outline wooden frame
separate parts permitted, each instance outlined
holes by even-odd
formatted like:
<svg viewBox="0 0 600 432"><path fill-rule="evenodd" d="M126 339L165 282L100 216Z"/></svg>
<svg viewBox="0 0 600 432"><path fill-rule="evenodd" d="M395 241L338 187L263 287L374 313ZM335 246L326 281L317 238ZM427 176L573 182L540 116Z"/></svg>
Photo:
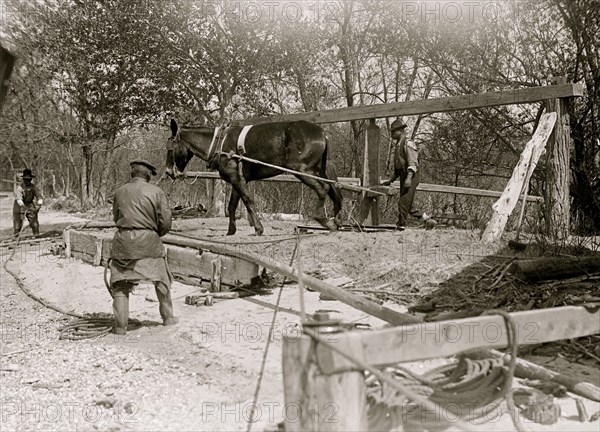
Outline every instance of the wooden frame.
<svg viewBox="0 0 600 432"><path fill-rule="evenodd" d="M357 106L320 111L281 115L264 118L255 118L232 121L232 126L240 126L279 122L304 120L319 124L371 119L406 116L442 112L483 108L503 105L532 103L551 99L583 96L583 85L579 83L564 83L559 85L543 86L497 92L493 92L420 100L363 106Z"/></svg>

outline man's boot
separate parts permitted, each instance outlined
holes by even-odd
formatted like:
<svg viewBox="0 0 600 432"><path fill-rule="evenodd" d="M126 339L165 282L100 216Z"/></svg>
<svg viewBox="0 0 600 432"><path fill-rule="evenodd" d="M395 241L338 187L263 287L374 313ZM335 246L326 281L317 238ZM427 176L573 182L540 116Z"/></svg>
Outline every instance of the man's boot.
<svg viewBox="0 0 600 432"><path fill-rule="evenodd" d="M164 283L160 282L155 282L155 289L157 297L159 301L159 311L161 316L163 320L163 325L168 326L177 324L180 320L174 316L171 295L170 290Z"/></svg>
<svg viewBox="0 0 600 432"><path fill-rule="evenodd" d="M424 221L425 227L426 230L430 230L434 228L437 224L437 222L429 216L427 214L423 213L422 220Z"/></svg>
<svg viewBox="0 0 600 432"><path fill-rule="evenodd" d="M126 335L127 331L128 324L129 306L129 300L128 295L122 292L115 292L113 299L113 311L115 318L115 326L112 333L119 335Z"/></svg>

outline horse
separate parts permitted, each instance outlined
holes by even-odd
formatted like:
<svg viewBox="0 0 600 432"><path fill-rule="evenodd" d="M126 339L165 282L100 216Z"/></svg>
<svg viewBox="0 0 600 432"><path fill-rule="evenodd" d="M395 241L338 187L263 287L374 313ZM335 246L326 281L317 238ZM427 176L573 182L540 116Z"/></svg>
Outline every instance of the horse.
<svg viewBox="0 0 600 432"><path fill-rule="evenodd" d="M181 177L189 161L196 156L208 162L210 169L217 169L221 178L232 185L232 191L228 205L229 219L228 235L233 235L237 231L235 216L240 197L248 211L249 225L254 226L256 235L262 235L264 230L256 210L255 204L248 191L247 183L276 176L284 172L275 167L281 167L321 178L337 181L337 177L332 166L327 164L328 156L328 140L321 126L305 121L279 122L242 127L230 127L225 130L226 135L219 134L215 127L180 127L173 118L171 124L172 135L167 144L166 174L172 179ZM308 186L316 193L318 200L313 216L315 220L333 232L341 225L340 214L343 198L339 188L335 185L298 174L294 174L300 181ZM333 221L327 218L325 212L325 201L327 194L332 201L334 208L334 216ZM233 155L240 153L247 157L273 166L268 166L239 159Z"/></svg>

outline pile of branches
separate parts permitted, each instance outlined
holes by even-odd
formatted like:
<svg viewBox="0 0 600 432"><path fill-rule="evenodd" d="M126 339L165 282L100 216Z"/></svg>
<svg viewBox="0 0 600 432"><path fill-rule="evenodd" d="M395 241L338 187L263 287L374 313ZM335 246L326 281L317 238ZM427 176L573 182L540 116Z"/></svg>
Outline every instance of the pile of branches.
<svg viewBox="0 0 600 432"><path fill-rule="evenodd" d="M444 283L440 289L424 299L418 304L409 307L409 311L425 313L425 321L439 321L478 316L487 310L500 308L508 312L512 312L559 307L571 305L600 304L600 254L590 254L584 257L543 257L523 259L514 258L504 259L499 264L496 258L490 257L473 265L461 275ZM557 350L574 362L583 358L591 359L600 365L600 335L593 335L580 338L568 342L564 341L529 347L528 350L537 354L556 354Z"/></svg>

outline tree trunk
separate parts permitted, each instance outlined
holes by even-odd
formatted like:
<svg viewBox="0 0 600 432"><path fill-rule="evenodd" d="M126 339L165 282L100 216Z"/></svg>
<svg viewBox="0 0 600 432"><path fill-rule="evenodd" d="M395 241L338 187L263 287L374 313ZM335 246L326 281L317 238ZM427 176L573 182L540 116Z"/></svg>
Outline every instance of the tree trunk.
<svg viewBox="0 0 600 432"><path fill-rule="evenodd" d="M576 258L556 257L547 257L532 259L518 260L513 264L513 268L516 273L521 279L525 279L531 282L535 282L543 280L562 279L566 279L578 276L600 272L600 255L596 256Z"/></svg>
<svg viewBox="0 0 600 432"><path fill-rule="evenodd" d="M103 166L101 171L99 184L98 189L98 194L100 199L103 204L106 203L106 199L108 194L108 183L111 171L114 164L114 160L115 138L111 137L106 144L106 150L104 156Z"/></svg>
<svg viewBox="0 0 600 432"><path fill-rule="evenodd" d="M82 206L85 208L92 204L93 190L93 180L92 175L93 159L93 155L90 144L86 144L82 146L84 162L84 166L81 172L80 183L81 190L80 191L80 197Z"/></svg>

